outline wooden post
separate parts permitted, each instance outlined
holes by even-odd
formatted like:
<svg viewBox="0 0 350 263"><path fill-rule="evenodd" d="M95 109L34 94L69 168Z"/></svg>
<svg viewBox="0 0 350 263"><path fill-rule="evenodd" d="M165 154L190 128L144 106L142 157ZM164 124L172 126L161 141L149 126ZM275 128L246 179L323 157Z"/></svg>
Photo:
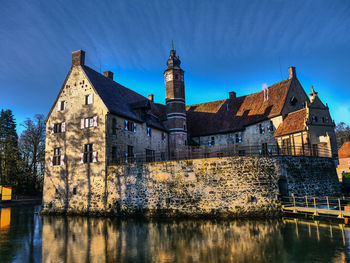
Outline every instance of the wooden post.
<svg viewBox="0 0 350 263"><path fill-rule="evenodd" d="M309 197L305 196L306 203L307 209L308 207L308 198Z"/></svg>
<svg viewBox="0 0 350 263"><path fill-rule="evenodd" d="M339 208L340 213L338 217L341 218L343 218L341 207L341 203L340 198L338 198L338 202Z"/></svg>
<svg viewBox="0 0 350 263"><path fill-rule="evenodd" d="M316 199L314 196L313 200L314 198L314 203L315 211L314 215L315 215L319 214L317 212Z"/></svg>
<svg viewBox="0 0 350 263"><path fill-rule="evenodd" d="M327 195L326 198L328 210L330 209L329 203L329 199Z"/></svg>
<svg viewBox="0 0 350 263"><path fill-rule="evenodd" d="M292 211L296 212L296 207L295 198L294 194L292 194L293 202L294 210Z"/></svg>

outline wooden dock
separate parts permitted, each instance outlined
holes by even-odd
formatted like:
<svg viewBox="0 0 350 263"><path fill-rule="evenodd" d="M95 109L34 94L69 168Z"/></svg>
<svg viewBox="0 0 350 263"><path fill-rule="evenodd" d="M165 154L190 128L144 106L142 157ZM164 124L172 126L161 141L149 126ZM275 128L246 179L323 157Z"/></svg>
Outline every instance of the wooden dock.
<svg viewBox="0 0 350 263"><path fill-rule="evenodd" d="M307 218L320 220L331 221L335 221L341 223L348 224L350 221L350 201L345 198L319 197L297 197L293 195L291 197L285 198L282 202L282 210L283 214L291 217L302 218Z"/></svg>

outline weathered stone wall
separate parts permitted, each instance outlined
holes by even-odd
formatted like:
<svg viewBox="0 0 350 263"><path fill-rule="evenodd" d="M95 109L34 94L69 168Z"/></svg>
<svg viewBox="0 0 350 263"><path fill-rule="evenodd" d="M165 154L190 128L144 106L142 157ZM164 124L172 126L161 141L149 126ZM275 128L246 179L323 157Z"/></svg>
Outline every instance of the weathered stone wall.
<svg viewBox="0 0 350 263"><path fill-rule="evenodd" d="M100 191L106 193L105 208L97 212L119 215L126 215L140 213L149 216L179 216L183 215L196 216L221 216L240 217L244 216L257 217L269 217L278 215L280 206L278 199L279 194L287 195L292 193L302 196L306 195L313 196L336 196L340 194L340 190L335 168L332 159L309 157L227 157L223 158L213 158L149 163L145 164L134 164L114 166L109 166L107 179L104 189ZM69 212L85 213L93 210L85 210L86 206L78 203L70 202ZM49 209L45 206L45 212L57 212L54 206Z"/></svg>

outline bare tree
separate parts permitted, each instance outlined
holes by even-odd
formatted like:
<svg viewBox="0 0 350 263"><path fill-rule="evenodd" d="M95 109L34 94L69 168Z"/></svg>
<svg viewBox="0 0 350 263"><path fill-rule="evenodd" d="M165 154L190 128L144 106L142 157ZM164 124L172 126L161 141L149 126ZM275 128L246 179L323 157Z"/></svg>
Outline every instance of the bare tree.
<svg viewBox="0 0 350 263"><path fill-rule="evenodd" d="M350 141L350 126L344 123L345 122L341 122L336 125L335 130L337 141L338 147L340 148L344 142L349 141Z"/></svg>
<svg viewBox="0 0 350 263"><path fill-rule="evenodd" d="M22 133L19 140L19 145L22 156L23 162L23 168L26 182L29 192L36 193L41 193L45 166L45 142L46 130L44 120L44 115L40 114L41 115L35 115L33 119L28 119L22 124L25 129Z"/></svg>

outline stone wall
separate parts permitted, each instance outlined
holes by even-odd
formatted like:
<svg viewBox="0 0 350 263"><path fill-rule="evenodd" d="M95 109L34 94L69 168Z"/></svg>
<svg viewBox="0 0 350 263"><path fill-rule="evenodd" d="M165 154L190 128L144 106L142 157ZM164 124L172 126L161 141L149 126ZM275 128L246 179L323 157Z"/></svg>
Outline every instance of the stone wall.
<svg viewBox="0 0 350 263"><path fill-rule="evenodd" d="M160 213L193 215L191 216L217 214L233 216L273 216L279 209L278 194L285 188L283 194L308 195L327 195L334 196L339 195L340 190L333 161L327 158L289 157L261 158L257 157L227 157L152 163L141 165L134 165L109 167L108 176L108 196L107 200L109 209L117 213L124 213L143 212L151 215Z"/></svg>
<svg viewBox="0 0 350 263"><path fill-rule="evenodd" d="M302 196L307 195L336 196L340 194L340 190L334 165L332 159L309 157L226 157L224 158L213 158L149 163L145 164L133 164L108 167L108 174L103 192L106 193L105 208L97 212L118 215L142 214L148 216L181 216L262 217L270 217L278 215L280 211L279 194L287 195L292 193ZM84 211L86 205L81 205L70 202L69 213L85 213L93 210ZM54 206L49 207L44 205L44 212L57 212Z"/></svg>

